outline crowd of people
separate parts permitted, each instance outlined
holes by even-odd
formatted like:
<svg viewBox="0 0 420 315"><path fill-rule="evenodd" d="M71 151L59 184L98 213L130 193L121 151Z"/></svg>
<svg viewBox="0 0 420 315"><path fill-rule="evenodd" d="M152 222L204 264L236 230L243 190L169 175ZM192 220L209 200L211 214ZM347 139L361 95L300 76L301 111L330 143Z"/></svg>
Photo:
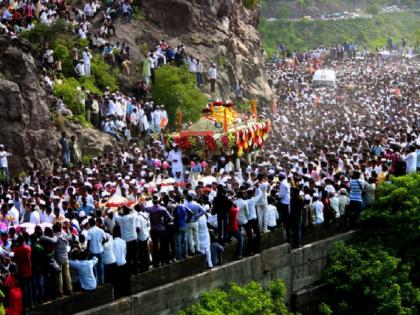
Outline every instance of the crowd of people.
<svg viewBox="0 0 420 315"><path fill-rule="evenodd" d="M0 144L0 167L2 172L0 230L0 261L1 289L6 295L6 305L13 313L20 314L23 308L79 290L90 291L105 283L113 284L117 298L130 293L130 275L145 271L196 255L203 255L208 268L221 264L224 245L235 239L237 259L258 253L261 235L282 226L286 240L301 246L305 229L314 225L329 224L343 216L353 228L361 211L374 202L377 186L395 176L416 172L420 169L420 136L419 67L414 60L382 60L378 55L363 53L356 58L356 46L351 44L293 54L291 61L275 59L268 70L269 82L277 98L271 108L262 109L261 115L272 120L270 140L263 150L236 165L236 158L223 151L209 159L186 155L176 146L166 150L162 141L150 139L144 149L128 144L115 152L94 158L89 165L82 165L77 147L77 139L64 133L60 141L61 162L49 171L34 169L22 178L9 177L8 160L14 153ZM78 101L84 106L86 117L93 125L119 140L135 138L141 133L161 132L169 118L163 106L154 104L149 97L149 86L155 82L155 68L169 62L186 66L196 76L197 86L203 86L204 68L199 60L187 55L182 45L175 48L163 41L147 53L142 62L142 80L134 97L107 90L100 97L80 87ZM23 30L32 28L34 17L49 25L60 16L70 22L81 39L89 39L91 46L82 51L72 50L76 76L90 76L91 49L98 49L107 62L126 62L125 72L129 74L129 47L122 43L110 44L109 38L115 34L115 21L120 13L130 22L134 11L130 3L124 1L104 3L89 0L82 9L67 8L65 2L40 2L14 1L2 14L1 28L12 37ZM339 86L312 88L310 84L313 71L320 67L335 69ZM43 56L46 70L44 81L53 89L54 73L62 67L48 46ZM208 71L211 93L216 90L217 68L213 63ZM101 13L102 26L98 32L92 32L89 20ZM244 87L240 81L234 94L242 102ZM60 100L56 106L63 115L72 114Z"/></svg>
<svg viewBox="0 0 420 315"><path fill-rule="evenodd" d="M235 238L237 259L258 253L261 233L267 233L279 226L283 227L285 239L300 247L305 229L313 225L328 224L343 216L352 228L357 224L357 217L364 208L374 202L376 187L391 177L419 171L420 167L418 69L412 61L384 61L374 55L361 60L347 59L336 61L324 56L324 67L335 68L339 82L337 88L310 88L312 59L297 64L280 61L268 70L272 86L280 101L269 109L263 110L262 114L272 117L271 139L264 149L248 160L241 160L239 170L235 166L235 158L223 152L208 160L186 155L176 146L167 151L161 141L153 140L142 151L134 145L94 159L90 165L69 162L72 158L71 142L64 133L61 142L63 163L57 164L49 173L33 170L21 179L10 179L9 185L2 185L1 248L3 287L9 294L9 307L15 307L17 297L10 293L19 286L27 305L73 292L73 287L88 291L104 283L113 283L117 297L129 293L130 274L141 272L198 254L204 255L208 269L221 263L223 246ZM5 174L11 153L0 146L0 163Z"/></svg>

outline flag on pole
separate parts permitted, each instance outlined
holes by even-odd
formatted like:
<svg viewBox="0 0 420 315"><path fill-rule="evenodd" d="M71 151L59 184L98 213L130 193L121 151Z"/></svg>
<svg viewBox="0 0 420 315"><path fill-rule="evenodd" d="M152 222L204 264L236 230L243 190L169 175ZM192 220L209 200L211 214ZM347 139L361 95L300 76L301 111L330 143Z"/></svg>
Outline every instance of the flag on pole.
<svg viewBox="0 0 420 315"><path fill-rule="evenodd" d="M252 114L254 117L255 119L257 116L257 104L255 99L252 99L251 102L251 110Z"/></svg>
<svg viewBox="0 0 420 315"><path fill-rule="evenodd" d="M227 113L227 109L225 106L224 111L224 132L227 132L228 130L228 126Z"/></svg>

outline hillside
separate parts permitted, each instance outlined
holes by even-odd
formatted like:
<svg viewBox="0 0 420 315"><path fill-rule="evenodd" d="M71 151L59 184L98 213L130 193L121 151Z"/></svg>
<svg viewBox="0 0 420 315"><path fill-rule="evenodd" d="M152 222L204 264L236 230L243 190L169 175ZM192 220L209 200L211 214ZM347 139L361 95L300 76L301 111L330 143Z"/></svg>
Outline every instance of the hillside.
<svg viewBox="0 0 420 315"><path fill-rule="evenodd" d="M93 49L92 68L92 76L78 78L75 72L71 52L73 48L81 50L90 43L85 39L80 39L75 30L61 20L49 25L36 22L36 27L32 31L22 32L22 36L1 36L0 50L0 104L5 110L0 117L0 123L3 137L1 142L8 148L13 148L15 157L9 162L12 173L38 165L44 168L49 167L58 159L60 147L58 141L61 131L65 130L72 135L77 135L83 156L96 154L115 146L110 137L86 123L84 105L80 101L80 86L100 96L108 85L113 92L119 90L132 96L134 88L141 78L139 66L147 51L156 47L160 41L164 40L174 47L184 45L187 54L201 60L206 74L211 63L216 63L218 70L216 93L212 96L224 99L233 99L236 85L240 80L244 84L247 98L256 98L262 103L270 101L272 92L267 83L263 66L264 60L259 35L256 28L260 17L260 8L252 2L218 0L212 1L156 0L141 2L136 8L136 13L131 22L121 17L115 19L115 35L112 33L111 44L123 43L129 47L132 71L131 75L124 75L114 62L107 64L99 49ZM62 99L74 115L73 119L64 119L56 115L56 100L47 89L42 62L46 48L50 45L53 49L55 57L62 61L62 70L53 91L54 96ZM90 31L93 35L99 32L104 18L100 13L90 19ZM206 80L202 88L203 96L210 95L210 83ZM75 0L73 9L79 9L83 4ZM204 106L205 102L196 106Z"/></svg>
<svg viewBox="0 0 420 315"><path fill-rule="evenodd" d="M414 8L420 6L420 0L262 0L262 16L266 18L279 18L283 17L292 18L301 18L304 16L318 17L324 14L349 11L350 12L355 11L364 12L374 10L379 10L387 6L394 5L401 7Z"/></svg>
<svg viewBox="0 0 420 315"><path fill-rule="evenodd" d="M347 19L328 21L317 20L311 21L302 20L298 21L280 20L272 21L262 20L259 26L259 29L264 47L266 51L269 55L275 51L279 43L284 43L290 51L297 50L313 49L315 47L333 45L344 42L355 42L360 46L364 46L373 49L385 46L388 36L391 36L395 41L400 42L403 36L409 43L409 45L415 45L420 32L419 17L418 13L408 12L397 13L381 14L368 18Z"/></svg>

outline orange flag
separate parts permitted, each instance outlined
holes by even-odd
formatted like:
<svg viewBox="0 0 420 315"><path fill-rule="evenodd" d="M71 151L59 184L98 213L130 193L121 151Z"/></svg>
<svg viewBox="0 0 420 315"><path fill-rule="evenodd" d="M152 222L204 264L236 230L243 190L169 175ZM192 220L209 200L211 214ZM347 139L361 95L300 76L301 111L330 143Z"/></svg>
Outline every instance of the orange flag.
<svg viewBox="0 0 420 315"><path fill-rule="evenodd" d="M163 129L167 126L168 122L168 121L165 116L162 116L160 124L160 127Z"/></svg>
<svg viewBox="0 0 420 315"><path fill-rule="evenodd" d="M225 106L224 111L224 132L227 132L228 130L228 126L227 113L227 109Z"/></svg>

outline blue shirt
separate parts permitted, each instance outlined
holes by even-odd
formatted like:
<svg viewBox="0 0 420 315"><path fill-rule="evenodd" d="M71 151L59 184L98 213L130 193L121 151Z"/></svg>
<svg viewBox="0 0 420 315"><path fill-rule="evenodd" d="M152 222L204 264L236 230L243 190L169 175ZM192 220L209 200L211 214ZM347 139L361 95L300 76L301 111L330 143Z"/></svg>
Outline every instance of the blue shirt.
<svg viewBox="0 0 420 315"><path fill-rule="evenodd" d="M198 218L203 214L205 213L205 211L197 202L191 201L187 203L187 207L191 210L192 214L191 218L188 220L188 224L189 223L197 222Z"/></svg>
<svg viewBox="0 0 420 315"><path fill-rule="evenodd" d="M187 217L190 212L191 214L191 210L186 206L181 204L174 209L174 222L176 227L179 228L185 228L187 225Z"/></svg>
<svg viewBox="0 0 420 315"><path fill-rule="evenodd" d="M361 180L358 180L352 179L350 183L350 201L356 201L363 202L362 195L364 184L365 183Z"/></svg>
<svg viewBox="0 0 420 315"><path fill-rule="evenodd" d="M93 209L93 207L89 205L84 206L82 205L78 210L79 214L81 212L79 211L84 211L87 217L88 216L91 214L91 213Z"/></svg>
<svg viewBox="0 0 420 315"><path fill-rule="evenodd" d="M69 263L70 267L76 270L77 270L81 287L82 289L87 290L92 290L96 289L97 285L96 279L94 275L93 268L96 264L98 261L98 257L94 257L90 260L70 260Z"/></svg>

